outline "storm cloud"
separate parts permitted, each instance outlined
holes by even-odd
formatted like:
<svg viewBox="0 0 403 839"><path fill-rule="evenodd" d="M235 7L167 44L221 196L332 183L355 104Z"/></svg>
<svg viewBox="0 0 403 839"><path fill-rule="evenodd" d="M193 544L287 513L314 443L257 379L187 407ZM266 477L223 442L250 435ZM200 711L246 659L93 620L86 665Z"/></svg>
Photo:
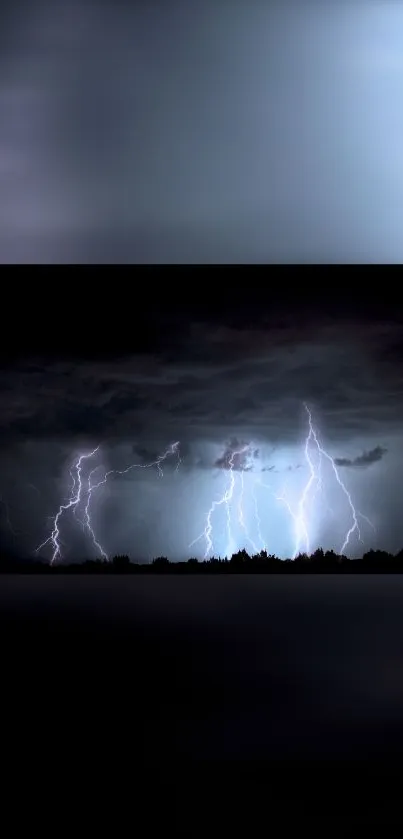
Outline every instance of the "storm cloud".
<svg viewBox="0 0 403 839"><path fill-rule="evenodd" d="M233 438L226 446L222 455L215 461L214 466L220 469L238 471L250 471L253 467L253 460L257 458L259 454L259 449L253 450L249 443Z"/></svg>
<svg viewBox="0 0 403 839"><path fill-rule="evenodd" d="M293 549L292 522L274 497L286 491L294 504L307 476L304 446L308 426L303 403L309 404L320 439L332 455L340 459L359 510L373 522L376 532L363 522L364 544L397 549L401 545L397 502L403 451L399 420L403 404L398 345L399 327L392 322L356 321L338 323L322 317L296 328L293 313L278 327L275 320L259 317L257 306L255 318L242 327L228 314L227 319L183 314L180 329L177 318L156 313L159 337L154 346L133 346L133 351L98 356L92 351L97 325L93 324L87 354L69 356L67 342L64 353L30 355L19 353L0 369L0 444L3 506L0 515L1 539L10 547L30 553L43 541L50 517L66 494L76 453L100 446L90 465L99 479L108 470L125 470L131 464L151 464L177 440L180 444L180 465L174 456L165 460L163 479L155 468L131 470L120 477L116 472L93 500L97 535L108 551L127 552L136 558L204 556L203 540L190 550L189 545L204 528L206 512L225 489L231 455L237 482L244 475L245 523L255 514L247 499L256 496L272 550L286 556ZM325 547L340 546L338 527L349 513L331 485L328 501L335 512L327 527L314 537ZM80 528L73 530L74 519L63 534L68 558L81 557L83 550L92 550ZM359 477L370 459L372 480L363 484ZM223 552L227 546L218 540L216 550ZM245 446L244 454L233 455ZM177 340L169 340L173 330ZM383 457L386 447L391 457Z"/></svg>
<svg viewBox="0 0 403 839"><path fill-rule="evenodd" d="M167 443L180 439L185 447L200 441L224 444L231 436L260 448L260 440L272 448L299 438L305 423L303 403L307 401L315 413L321 432L336 443L361 439L361 454L347 453L342 457L358 467L384 454L385 436L399 433L403 394L399 367L401 330L400 322L327 318L322 314L320 321L302 317L298 326L292 311L280 326L276 317L259 316L257 299L253 325L231 322L230 314L219 323L183 312L181 322L168 310L165 316L149 315L150 323L157 323L155 344L147 328L145 335L151 346L136 350L136 337L133 333L133 350L97 356L91 352L91 338L86 351L78 340L75 350L83 353L79 360L69 355L69 332L66 326L64 355L58 355L57 342L52 357L19 355L11 365L0 367L0 433L4 445L17 440L124 441L152 455ZM122 319L122 331L132 338L130 321ZM91 329L95 348L97 328L95 319ZM148 318L146 307L142 312L145 323ZM268 465L275 463L275 453Z"/></svg>
<svg viewBox="0 0 403 839"><path fill-rule="evenodd" d="M371 465L371 464L379 462L387 452L387 449L377 445L374 449L363 453L353 459L345 458L336 458L334 459L337 466L340 466L354 468L365 468Z"/></svg>
<svg viewBox="0 0 403 839"><path fill-rule="evenodd" d="M262 544L257 537L252 499L256 499L270 548L283 556L293 551L293 523L279 499L285 492L294 506L308 476L304 448L307 431L305 403L309 405L321 442L338 462L360 513L372 522L360 519L364 545L395 549L401 548L399 494L403 456L400 417L403 410L401 325L394 306L368 304L355 313L353 305L344 310L342 294L337 307L323 305L315 291L304 304L296 296L293 305L247 279L220 297L215 289L214 305L208 302L211 288L200 275L194 286L206 292L206 304L191 305L181 294L179 282L170 282L171 304L155 306L152 282L145 282L140 315L117 295L91 310L91 297L80 297L81 320L77 320L76 295L64 301L64 319L49 319L49 306L38 295L30 323L10 331L0 370L0 416L1 492L0 535L7 546L30 554L43 541L50 518L70 486L70 471L78 452L100 448L83 474L84 480L94 467L96 479L112 469L111 480L94 495L94 513L98 536L109 552L126 552L135 557L205 555L203 539L190 550L189 546L203 530L208 509L225 491L230 455L246 445L246 458L234 456L236 490L241 477L244 483L245 523L250 526L254 544ZM327 524L314 530L313 544L338 548L342 541L340 532L350 513L328 473L328 502L334 517L328 515L324 500L319 512ZM69 558L94 550L74 520L65 524L64 538ZM162 478L155 467L125 471L130 464L153 464L177 440L180 457L166 457ZM220 510L216 513L215 548L223 553L227 545L218 534L225 531ZM248 288L242 307L234 301ZM364 469L371 459L370 482ZM240 530L233 546L243 544ZM362 551L362 544L357 541L351 551ZM119 332L107 328L119 322Z"/></svg>

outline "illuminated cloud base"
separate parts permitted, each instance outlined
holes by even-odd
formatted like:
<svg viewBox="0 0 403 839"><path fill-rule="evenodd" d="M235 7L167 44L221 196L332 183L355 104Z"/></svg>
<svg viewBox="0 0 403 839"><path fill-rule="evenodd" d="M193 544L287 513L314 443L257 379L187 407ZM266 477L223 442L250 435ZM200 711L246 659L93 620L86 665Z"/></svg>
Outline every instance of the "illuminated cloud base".
<svg viewBox="0 0 403 839"><path fill-rule="evenodd" d="M197 558L207 560L214 556L228 557L240 550L246 550L251 556L264 551L294 558L301 554L310 554L320 545L328 520L332 521L332 533L338 533L338 542L330 546L339 554L350 555L364 544L363 531L374 533L375 527L369 518L356 507L352 495L340 473L345 465L362 465L365 457L380 458L384 451L380 447L367 455L362 455L354 461L333 458L323 446L313 422L311 410L305 405L308 428L303 450L304 462L293 474L294 479L291 489L287 479L279 489L275 481L268 483L264 474L268 472L274 478L275 468L263 469L259 463L259 450L250 443L231 442L214 465L225 474L223 491L215 497L206 513L202 531L188 546L187 552L192 551ZM123 470L112 469L107 471L98 480L94 476L103 466L95 461L100 455L100 447L77 455L70 470L71 483L67 499L61 503L52 521L50 533L36 549L36 554L43 554L45 548L50 549L50 564L64 559L62 528L67 517L83 530L88 550L98 559L109 560L109 552L97 534L94 519L98 490L109 482L136 469L155 469L159 479L164 477L164 465L173 462L176 473L181 465L180 444L177 440L152 462L130 464ZM284 535L282 551L277 548L279 530ZM329 494L335 502L329 505ZM187 558L185 548L183 559Z"/></svg>

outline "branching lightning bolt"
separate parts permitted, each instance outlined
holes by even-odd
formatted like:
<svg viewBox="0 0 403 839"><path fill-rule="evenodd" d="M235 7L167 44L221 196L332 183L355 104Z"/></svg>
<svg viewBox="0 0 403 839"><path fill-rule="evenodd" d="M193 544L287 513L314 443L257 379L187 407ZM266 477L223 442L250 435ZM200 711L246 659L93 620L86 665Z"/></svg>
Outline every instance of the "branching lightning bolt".
<svg viewBox="0 0 403 839"><path fill-rule="evenodd" d="M262 531L262 523L259 511L258 499L256 493L256 481L252 491L254 507L255 511L255 517L258 537L261 545L261 550L267 551L266 541L263 536Z"/></svg>
<svg viewBox="0 0 403 839"><path fill-rule="evenodd" d="M69 497L66 503L60 505L59 509L53 520L53 526L51 534L37 548L35 553L39 553L49 543L52 547L52 554L50 562L52 564L61 557L60 531L59 526L60 520L64 513L72 509L74 512L82 500L82 492L83 488L81 476L83 462L93 457L100 450L98 445L94 450L86 454L81 454L71 468L70 472L72 479L72 484Z"/></svg>
<svg viewBox="0 0 403 839"><path fill-rule="evenodd" d="M88 481L88 492L87 501L85 509L85 522L93 544L98 554L100 553L105 560L109 558L105 550L97 539L95 533L94 528L91 522L90 507L93 493L101 487L105 485L112 476L121 476L128 473L133 469L148 469L156 466L158 471L159 477L163 477L163 472L162 465L168 457L176 455L178 460L175 472L177 471L181 462L179 446L180 446L179 440L169 446L167 450L155 460L146 464L142 464L134 463L122 470L115 469L107 471L102 479L96 483L91 483L91 477L96 470L95 469L90 473Z"/></svg>
<svg viewBox="0 0 403 839"><path fill-rule="evenodd" d="M97 554L105 560L109 558L107 553L97 538L95 532L91 517L91 502L95 491L100 487L106 484L111 477L117 475L123 475L136 468L141 469L157 468L159 476L163 477L163 470L162 465L168 457L176 455L178 460L176 470L177 471L181 462L179 447L179 440L169 446L165 452L150 463L144 464L132 464L122 470L113 469L106 472L102 479L95 483L92 479L94 474L100 466L95 467L89 474L86 483L83 483L82 474L83 462L92 458L100 450L98 445L93 451L86 454L81 454L73 464L70 471L72 481L68 501L61 505L54 518L51 533L36 549L37 554L48 544L52 545L52 551L51 564L61 557L60 530L59 526L61 517L70 509L79 522L88 532ZM79 517L79 512L84 501L83 519Z"/></svg>
<svg viewBox="0 0 403 839"><path fill-rule="evenodd" d="M95 467L89 474L88 479L87 499L84 512L85 516L85 520L84 523L91 537L92 541L97 553L101 555L103 559L107 561L109 559L108 555L102 546L96 538L93 526L91 522L90 509L90 504L93 490L97 488L97 485L94 486L91 482L92 475L96 472L99 467Z"/></svg>
<svg viewBox="0 0 403 839"><path fill-rule="evenodd" d="M246 539L252 548L254 554L258 554L258 549L256 544L250 536L245 522L244 512L243 508L244 490L244 473L242 470L240 474L241 490L239 495L238 510L238 520L241 527L244 533ZM255 511L257 509L255 506Z"/></svg>
<svg viewBox="0 0 403 839"><path fill-rule="evenodd" d="M304 404L308 420L308 431L304 443L304 453L308 476L296 502L291 500L286 487L280 492L259 479L255 480L251 494L254 507L254 518L255 524L253 532L257 534L257 542L261 545L263 550L267 550L256 491L258 485L269 491L273 499L284 505L292 521L295 535L293 554L294 559L302 553L311 554L313 545L312 522L312 515L318 512L318 504L322 505L327 515L334 517L334 513L328 503L326 496L323 469L327 462L338 488L341 492L347 505L351 519L343 538L339 553L343 554L351 544L354 536L363 542L359 522L364 521L374 530L376 529L370 519L358 510L355 506L350 492L343 481L334 459L323 446L314 425L310 409ZM259 550L247 526L244 504L245 488L243 469L237 476L234 469L235 456L243 454L251 447L246 446L232 453L229 463L225 489L222 495L213 502L207 514L205 527L201 534L191 543L190 548L201 540L205 541L204 560L212 555L214 546L213 531L213 517L218 508L225 505L227 523L227 556L231 554L234 547L231 518L236 486L240 487L237 502L237 523L243 534L245 543L257 554Z"/></svg>
<svg viewBox="0 0 403 839"><path fill-rule="evenodd" d="M176 453L177 457L177 464L175 468L175 473L178 473L180 467L182 462L182 459L180 454L179 441L177 443L173 444L176 448L175 449L172 453Z"/></svg>
<svg viewBox="0 0 403 839"><path fill-rule="evenodd" d="M308 418L308 432L305 442L305 458L309 472L309 477L303 489L295 512L292 507L284 492L276 498L285 504L294 522L295 530L295 544L293 558L304 552L308 554L311 552L311 543L307 518L307 506L309 502L313 502L317 494L323 491L322 468L322 460L326 460L330 464L335 480L345 497L350 510L351 518L351 524L346 533L339 552L342 555L350 543L351 539L355 533L360 541L363 541L358 521L359 517L366 521L371 528L375 529L371 521L356 509L350 493L341 478L335 461L320 443L316 429L314 428L311 411L305 403L304 405ZM318 464L316 467L311 455L312 446L316 449L318 457Z"/></svg>
<svg viewBox="0 0 403 839"><path fill-rule="evenodd" d="M234 458L243 454L250 448L246 445L240 449L233 451L228 461L229 467L227 474L227 483L226 488L222 496L218 499L212 502L211 506L207 514L205 527L202 533L190 543L189 548L191 548L201 540L204 539L206 544L204 559L207 559L213 553L213 541L212 536L213 530L212 517L216 510L224 504L226 508L227 538L227 544L226 555L231 556L235 547L232 533L231 520L231 505L233 500L235 485ZM243 516L242 501L241 499L241 506L238 505L238 516L242 527Z"/></svg>
<svg viewBox="0 0 403 839"><path fill-rule="evenodd" d="M163 472L162 465L169 456L175 455L179 456L179 441L170 445L166 451L155 460L149 463L143 464L134 463L122 470L113 469L106 472L103 478L98 483L91 485L89 490L92 494L93 491L106 484L111 476L117 475L121 476L126 474L133 469L149 469L153 467L156 467L158 471L159 477L163 477ZM180 464L180 458L176 469L177 470Z"/></svg>
<svg viewBox="0 0 403 839"><path fill-rule="evenodd" d="M259 510L259 500L256 491L258 485L270 491L272 498L284 505L291 519L295 536L293 558L302 553L311 554L314 536L312 526L318 515L318 504L325 504L326 513L334 515L326 500L325 485L330 474L343 498L349 514L349 524L343 538L339 553L343 554L351 545L354 537L363 542L359 522L364 522L375 531L373 523L355 507L351 494L343 481L334 459L322 445L308 406L304 404L308 422L308 429L304 444L304 451L307 477L297 500L291 498L285 487L280 493L253 476L252 490L248 485L243 472L253 470L253 462L245 463L245 457L238 463L236 459L252 451L250 444L244 445L231 453L226 463L225 484L221 496L213 500L207 514L203 531L188 547L192 547L202 539L205 545L204 559L210 558L216 548L215 527L215 513L221 507L225 513L225 522L221 524L226 533L226 556L230 557L238 547L236 543L241 535L244 547L250 547L254 554L267 549L267 543L264 535L266 517L262 520ZM52 551L51 564L62 557L62 543L60 529L61 520L70 510L89 537L96 555L104 560L109 560L108 554L97 535L93 514L93 508L98 490L116 477L128 474L131 470L156 468L159 478L164 476L164 462L171 457L176 457L175 474L181 465L179 440L169 446L166 451L150 463L133 463L123 469L110 469L97 479L94 474L103 467L99 464L90 470L87 464L99 451L99 446L87 453L80 453L70 469L71 483L68 496L52 519L51 532L36 550L37 554L49 544ZM253 501L252 523L246 521ZM246 496L247 488L250 493L250 500Z"/></svg>
<svg viewBox="0 0 403 839"><path fill-rule="evenodd" d="M309 426L309 436L313 437L315 444L320 455L330 463L336 480L338 484L345 496L351 511L352 523L346 534L339 553L342 555L350 543L350 539L356 531L359 541L362 541L361 533L358 521L359 516L368 522L373 527L369 519L356 510L350 494L341 478L334 460L329 454L321 445L318 439L317 433L313 426L311 413L306 403L304 406L308 414Z"/></svg>

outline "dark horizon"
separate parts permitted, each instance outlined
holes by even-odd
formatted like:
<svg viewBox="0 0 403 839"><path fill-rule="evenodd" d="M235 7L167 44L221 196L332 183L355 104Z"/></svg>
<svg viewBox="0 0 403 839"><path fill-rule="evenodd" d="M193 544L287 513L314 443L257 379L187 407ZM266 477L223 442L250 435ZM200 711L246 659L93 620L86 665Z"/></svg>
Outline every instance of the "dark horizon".
<svg viewBox="0 0 403 839"><path fill-rule="evenodd" d="M281 559L264 551L256 555L248 554L245 550L241 550L230 557L213 557L201 560L191 556L187 560L172 561L166 556L159 556L147 562L132 558L127 555L117 555L107 559L100 557L94 559L84 557L71 563L66 562L54 563L32 558L24 558L9 554L0 554L0 573L54 573L58 574L69 573L155 573L160 574L171 573L176 574L235 573L246 574L363 573L403 573L403 548L396 555L380 550L369 550L361 556L354 559L318 548L312 555L302 554L294 558Z"/></svg>

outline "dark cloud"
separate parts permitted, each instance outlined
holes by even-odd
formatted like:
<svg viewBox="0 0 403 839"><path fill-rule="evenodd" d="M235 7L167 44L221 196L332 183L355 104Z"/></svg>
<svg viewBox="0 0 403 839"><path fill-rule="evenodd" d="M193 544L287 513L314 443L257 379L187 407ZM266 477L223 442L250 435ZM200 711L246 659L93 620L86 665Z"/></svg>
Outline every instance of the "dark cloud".
<svg viewBox="0 0 403 839"><path fill-rule="evenodd" d="M250 471L253 467L253 461L258 455L260 451L251 449L251 444L233 437L227 445L222 455L214 462L214 467L225 470L242 471Z"/></svg>
<svg viewBox="0 0 403 839"><path fill-rule="evenodd" d="M121 440L154 453L178 438L185 449L199 439L222 445L230 434L260 449L262 440L269 448L299 439L304 422L303 402L309 403L325 435L334 441L365 437L365 451L379 450L378 436L398 432L403 401L399 357L392 353L402 326L393 320L355 319L350 315L339 321L323 314L304 318L300 309L289 310L279 327L280 314L267 316L264 296L260 315L257 296L254 311L242 326L235 316L213 309L209 320L191 311L181 313L181 320L160 312L154 316L159 328L155 346L148 345L148 319L153 320L152 309L143 311L141 327L135 329L134 349L130 351L131 323L126 317L121 328L127 346L115 355L101 352L97 358L94 351L104 346L108 334L97 329L96 317L78 330L87 349L78 341L70 358L72 339L66 328L63 354L59 352L56 332L48 331L43 319L18 346L20 357L0 366L0 429L3 446L12 440L49 439L105 442ZM53 345L53 357L35 354L35 329ZM73 303L68 311L68 322L73 316ZM98 318L104 324L107 313ZM141 349L141 335L147 340Z"/></svg>
<svg viewBox="0 0 403 839"><path fill-rule="evenodd" d="M365 468L381 460L387 452L387 449L379 445L369 451L365 451L360 455L353 459L345 458L335 458L335 462L337 466L356 468Z"/></svg>

